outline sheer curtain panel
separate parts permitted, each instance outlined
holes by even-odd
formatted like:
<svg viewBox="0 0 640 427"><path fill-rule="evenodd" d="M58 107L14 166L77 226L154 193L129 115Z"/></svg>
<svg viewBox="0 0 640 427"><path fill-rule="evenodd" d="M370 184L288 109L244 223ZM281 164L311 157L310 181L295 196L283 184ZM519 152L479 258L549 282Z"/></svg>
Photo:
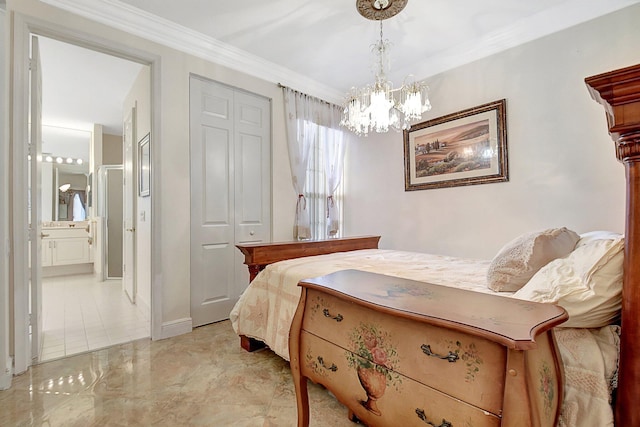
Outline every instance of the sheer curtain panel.
<svg viewBox="0 0 640 427"><path fill-rule="evenodd" d="M292 175L292 183L297 195L296 212L294 226L294 238L300 240L311 238L311 234L308 209L304 192L309 154L317 138L317 121L319 100L286 87L283 88L286 127L290 166Z"/></svg>
<svg viewBox="0 0 640 427"><path fill-rule="evenodd" d="M297 195L296 211L294 227L294 238L300 240L338 235L340 217L335 193L341 182L344 156L344 134L339 125L341 117L341 109L334 105L283 86L286 127L289 156L293 185ZM312 229L321 226L317 221L310 222L310 210L316 210L318 198L326 203L327 220L322 222L322 230ZM312 153L319 153L323 166L318 167L318 156ZM309 164L310 156L315 159L314 164ZM312 193L312 200L308 200L308 193ZM322 192L322 198L318 197L318 192Z"/></svg>
<svg viewBox="0 0 640 427"><path fill-rule="evenodd" d="M333 106L329 112L328 125L321 127L321 135L320 139L322 147L327 191L326 208L327 213L326 228L327 237L338 237L340 229L340 210L338 206L338 198L335 194L342 181L345 149L345 139L344 132L339 127L342 113L338 107Z"/></svg>

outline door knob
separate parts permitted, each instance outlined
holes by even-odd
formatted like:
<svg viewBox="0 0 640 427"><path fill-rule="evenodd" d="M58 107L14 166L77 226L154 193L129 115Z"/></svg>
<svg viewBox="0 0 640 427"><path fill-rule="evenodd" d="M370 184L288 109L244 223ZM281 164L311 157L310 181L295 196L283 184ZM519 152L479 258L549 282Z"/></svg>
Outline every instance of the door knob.
<svg viewBox="0 0 640 427"><path fill-rule="evenodd" d="M49 237L49 234L44 234L46 233L41 232L40 237L42 238Z"/></svg>
<svg viewBox="0 0 640 427"><path fill-rule="evenodd" d="M134 232L135 230L135 228L127 228L126 231L130 232Z"/></svg>

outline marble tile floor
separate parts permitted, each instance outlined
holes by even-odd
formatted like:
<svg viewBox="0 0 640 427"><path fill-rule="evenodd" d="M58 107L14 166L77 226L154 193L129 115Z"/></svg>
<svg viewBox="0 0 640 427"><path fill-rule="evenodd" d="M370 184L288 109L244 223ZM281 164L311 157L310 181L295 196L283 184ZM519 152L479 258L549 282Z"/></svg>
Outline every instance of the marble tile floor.
<svg viewBox="0 0 640 427"><path fill-rule="evenodd" d="M143 339L36 365L23 374L15 377L9 390L0 391L0 427L40 426L78 426L199 426L280 427L296 426L296 399L288 363L268 349L252 353L242 350L228 320L194 329L191 333L159 341ZM309 383L311 427L353 427L357 425L347 420L347 410L322 387Z"/></svg>
<svg viewBox="0 0 640 427"><path fill-rule="evenodd" d="M40 361L47 361L138 339L150 337L150 314L141 304L132 304L122 289L122 281L117 279L100 281L92 274L77 275L43 278L43 335Z"/></svg>

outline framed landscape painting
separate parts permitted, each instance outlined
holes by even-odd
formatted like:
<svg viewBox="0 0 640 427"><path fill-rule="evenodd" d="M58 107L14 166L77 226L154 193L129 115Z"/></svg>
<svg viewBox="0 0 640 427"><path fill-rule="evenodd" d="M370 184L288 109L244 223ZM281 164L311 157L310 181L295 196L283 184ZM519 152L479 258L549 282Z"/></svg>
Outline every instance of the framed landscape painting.
<svg viewBox="0 0 640 427"><path fill-rule="evenodd" d="M499 182L508 181L506 118L506 100L497 101L417 124L404 131L405 191Z"/></svg>

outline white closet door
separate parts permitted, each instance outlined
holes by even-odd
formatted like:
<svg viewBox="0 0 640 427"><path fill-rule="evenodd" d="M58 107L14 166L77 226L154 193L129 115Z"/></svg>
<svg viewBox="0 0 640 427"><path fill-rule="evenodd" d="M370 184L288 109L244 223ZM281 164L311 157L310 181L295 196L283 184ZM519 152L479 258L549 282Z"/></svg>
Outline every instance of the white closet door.
<svg viewBox="0 0 640 427"><path fill-rule="evenodd" d="M235 155L236 161L235 212L235 239L236 243L262 242L270 240L271 208L271 132L270 101L264 98L244 92L236 92L235 97ZM248 280L248 272L245 266L242 271L247 275L236 279L245 279L245 285Z"/></svg>
<svg viewBox="0 0 640 427"><path fill-rule="evenodd" d="M190 83L191 227L191 316L194 327L228 318L231 310L248 283L248 273L242 263L243 259L235 246L238 241L261 241L270 237L270 155L271 149L270 102L264 98L246 93L215 82L192 77Z"/></svg>

